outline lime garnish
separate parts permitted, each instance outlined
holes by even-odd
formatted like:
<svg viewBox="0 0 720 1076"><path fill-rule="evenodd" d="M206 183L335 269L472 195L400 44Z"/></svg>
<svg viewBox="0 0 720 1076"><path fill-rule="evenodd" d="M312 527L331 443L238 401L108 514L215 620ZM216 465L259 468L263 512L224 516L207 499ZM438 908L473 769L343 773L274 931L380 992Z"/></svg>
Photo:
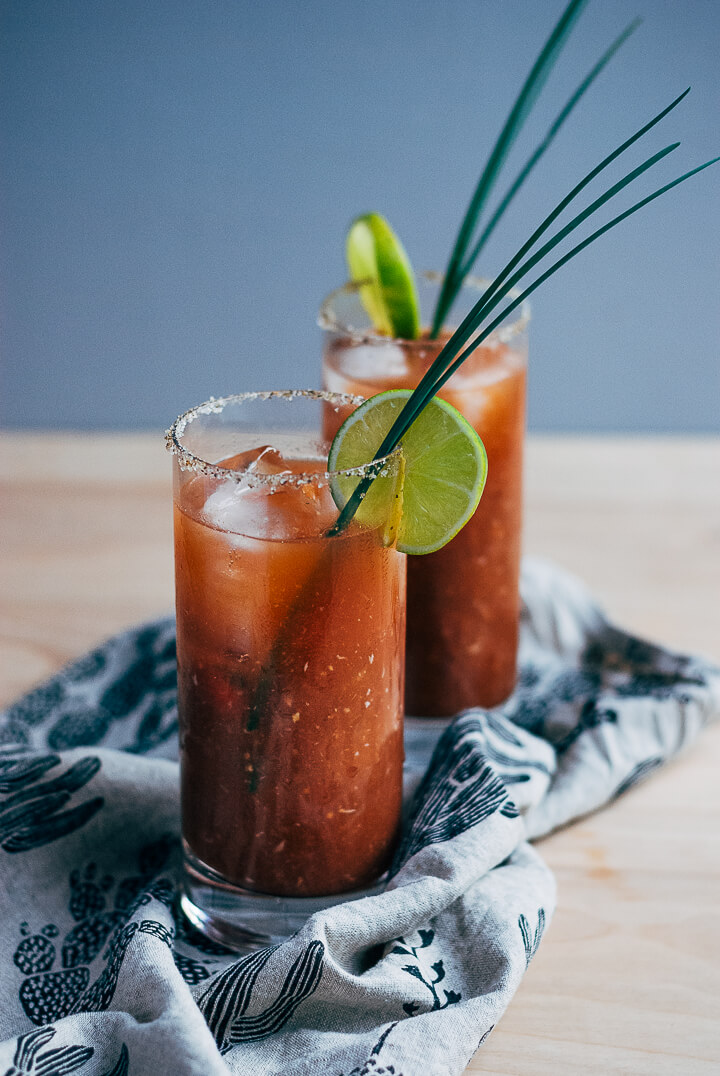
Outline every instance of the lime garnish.
<svg viewBox="0 0 720 1076"><path fill-rule="evenodd" d="M452 539L470 518L477 507L484 487L487 471L487 455L480 437L458 410L445 401L436 397L431 399L403 436L401 442L405 465L402 493L402 515L399 522L397 548L407 554L425 554L439 549ZM411 389L399 389L380 393L365 401L343 423L333 441L329 456L329 468L334 471L360 466L370 460L410 396ZM339 508L343 508L358 483L358 478L336 475L331 482L332 494ZM358 509L357 518L363 521L364 501Z"/></svg>
<svg viewBox="0 0 720 1076"><path fill-rule="evenodd" d="M414 339L418 337L420 325L418 296L412 268L404 248L386 220L378 214L371 213L358 217L351 226L346 243L346 254L351 280L361 284L360 297L376 329L384 334L401 339Z"/></svg>

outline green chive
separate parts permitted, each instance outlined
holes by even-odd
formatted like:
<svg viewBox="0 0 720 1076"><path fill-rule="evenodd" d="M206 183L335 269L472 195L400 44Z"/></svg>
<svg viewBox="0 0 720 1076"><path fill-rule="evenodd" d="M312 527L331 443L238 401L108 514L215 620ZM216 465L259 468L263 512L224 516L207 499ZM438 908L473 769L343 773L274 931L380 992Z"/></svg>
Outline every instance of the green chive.
<svg viewBox="0 0 720 1076"><path fill-rule="evenodd" d="M628 185L678 147L679 143L674 143L657 152L610 187L555 234L532 256L522 261L539 237L587 184L602 170L657 123L687 95L688 89L595 167L558 204L506 265L497 279L485 292L444 347L416 388L378 449L375 458L380 459L392 451L428 401L470 355L505 319L519 305L546 280L597 239L633 214L671 189L719 161L720 157L714 158L674 179L642 199L598 229L556 261L481 330L465 350L460 352L471 336L486 320L491 311L503 301L515 286L532 268L573 231ZM328 534L339 534L353 517L372 479L367 477L360 482Z"/></svg>
<svg viewBox="0 0 720 1076"><path fill-rule="evenodd" d="M484 316L484 311L495 295L499 296L492 305L496 305L520 277L514 276L511 283L507 283L511 273L540 237L587 185L678 105L691 90L688 88L593 168L556 206L507 264L468 314L419 383L416 390L419 394L417 405L418 410L427 396L424 392L425 388L434 384L439 374L465 344L476 329ZM575 218L571 225L576 226L587 216L621 188L616 184L597 201L579 218ZM399 424L405 411L416 406L412 397L398 417ZM634 172L620 184L625 185L640 173ZM568 234L572 227L568 225L561 238ZM661 153L661 157L672 151L669 147ZM547 246L542 250L547 254L552 247ZM536 256L533 266L540 259Z"/></svg>
<svg viewBox="0 0 720 1076"><path fill-rule="evenodd" d="M479 335L466 350L437 380L434 385L432 395L446 382L472 352L480 344L538 287L569 261L598 238L645 206L684 181L720 161L720 157L716 157L689 171L660 188L608 222L574 247L545 271L529 286L517 296L511 302ZM508 291L504 290L501 297L506 297ZM585 212L584 217L590 215Z"/></svg>
<svg viewBox="0 0 720 1076"><path fill-rule="evenodd" d="M459 272L478 219L507 156L542 89L587 0L570 0L532 68L511 110L480 178L460 227L450 258L433 319L431 337L436 337L459 288Z"/></svg>
<svg viewBox="0 0 720 1076"><path fill-rule="evenodd" d="M548 149L567 118L594 81L622 45L641 24L642 19L635 19L611 45L580 84L553 122L542 140L518 174L485 227L472 250L463 263L459 272L459 287L461 287L497 224L535 166Z"/></svg>

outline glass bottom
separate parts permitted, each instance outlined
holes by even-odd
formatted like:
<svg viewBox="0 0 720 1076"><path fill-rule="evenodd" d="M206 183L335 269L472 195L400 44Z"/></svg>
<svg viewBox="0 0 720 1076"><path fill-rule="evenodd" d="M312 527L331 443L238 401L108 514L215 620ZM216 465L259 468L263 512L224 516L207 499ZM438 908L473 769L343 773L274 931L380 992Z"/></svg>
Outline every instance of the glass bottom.
<svg viewBox="0 0 720 1076"><path fill-rule="evenodd" d="M195 856L183 840L183 891L180 905L189 922L209 938L237 952L248 952L283 942L295 934L314 913L345 902L377 894L383 889L382 881L364 890L326 896L296 898L263 894L244 889L229 882Z"/></svg>
<svg viewBox="0 0 720 1076"><path fill-rule="evenodd" d="M419 780L424 776L437 743L442 734L452 721L452 717L428 718L406 716L404 720L404 740L405 754L404 771L405 777L414 780Z"/></svg>

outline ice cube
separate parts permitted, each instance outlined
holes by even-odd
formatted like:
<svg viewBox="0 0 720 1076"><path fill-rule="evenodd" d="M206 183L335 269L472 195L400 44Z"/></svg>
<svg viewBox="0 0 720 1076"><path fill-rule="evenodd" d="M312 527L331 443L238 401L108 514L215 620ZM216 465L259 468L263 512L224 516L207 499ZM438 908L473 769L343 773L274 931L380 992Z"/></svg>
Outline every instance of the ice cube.
<svg viewBox="0 0 720 1076"><path fill-rule="evenodd" d="M362 381L371 381L377 378L388 379L401 378L409 375L411 371L405 350L393 341L388 340L377 344L357 346L346 350L342 355L342 371L346 377Z"/></svg>
<svg viewBox="0 0 720 1076"><path fill-rule="evenodd" d="M247 485L242 482L228 480L218 486L205 502L203 514L207 522L218 529L228 533L230 544L237 546L243 545L242 535L254 538L274 537L273 528L276 524L268 499L270 495L267 487ZM220 466L252 475L265 475L292 474L291 468L278 450L268 443L223 460Z"/></svg>
<svg viewBox="0 0 720 1076"><path fill-rule="evenodd" d="M238 548L245 544L244 538L286 540L320 536L331 524L338 513L329 489L325 482L289 482L272 490L268 484L254 486L229 480L219 485L206 500L203 511L204 518L212 527L227 533L229 543ZM308 472L313 470L312 461L293 461L294 466L282 468L283 457L271 448L256 456L257 466L254 473L275 474L299 474L304 463ZM251 470L252 466L243 461L243 470Z"/></svg>
<svg viewBox="0 0 720 1076"><path fill-rule="evenodd" d="M268 536L269 524L266 508L267 492L260 488L250 487L228 480L217 487L204 504L203 515L207 523L219 530L233 536L232 545L243 544L240 536L259 537Z"/></svg>
<svg viewBox="0 0 720 1076"><path fill-rule="evenodd" d="M218 465L226 469L260 474L290 473L287 462L276 448L269 444L254 448L223 460Z"/></svg>
<svg viewBox="0 0 720 1076"><path fill-rule="evenodd" d="M259 450L257 456L247 468L250 473L265 474L288 474L292 473L288 466L287 462L279 451L270 445L266 445Z"/></svg>

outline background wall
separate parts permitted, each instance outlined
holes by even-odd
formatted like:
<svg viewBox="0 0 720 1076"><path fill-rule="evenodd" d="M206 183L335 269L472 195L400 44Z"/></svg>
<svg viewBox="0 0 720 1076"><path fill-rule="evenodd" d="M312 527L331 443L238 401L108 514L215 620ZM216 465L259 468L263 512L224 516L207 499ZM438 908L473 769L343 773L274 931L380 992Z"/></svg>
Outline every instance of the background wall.
<svg viewBox="0 0 720 1076"><path fill-rule="evenodd" d="M416 268L443 268L462 213L498 129L565 0L151 0L2 0L2 371L0 418L7 427L162 428L180 411L213 393L319 383L319 335L314 318L320 299L344 279L343 241L350 219L371 208L386 214L403 238ZM660 200L596 245L535 295L531 343L530 426L537 430L720 431L720 207L720 165ZM694 91L631 158L633 164L678 137L684 143L637 195L720 152L720 5L714 0L593 0L585 11L511 161L508 179L605 46L638 13L645 21L587 96L487 249L482 268L494 272L558 198L599 159L691 83Z"/></svg>

